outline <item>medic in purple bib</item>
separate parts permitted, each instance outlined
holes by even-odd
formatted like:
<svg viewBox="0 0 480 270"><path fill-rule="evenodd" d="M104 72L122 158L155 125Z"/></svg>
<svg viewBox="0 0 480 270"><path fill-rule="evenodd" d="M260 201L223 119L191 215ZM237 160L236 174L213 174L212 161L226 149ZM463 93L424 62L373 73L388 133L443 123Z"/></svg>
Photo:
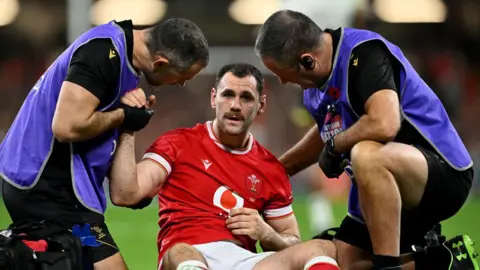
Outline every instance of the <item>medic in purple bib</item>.
<svg viewBox="0 0 480 270"><path fill-rule="evenodd" d="M412 253L412 245L422 247L410 259L417 269L478 269L469 237L462 235L446 242L444 246L432 247L423 237L440 222L451 217L462 207L468 196L473 179L472 159L449 118L440 100L414 69L399 47L391 43L380 35L371 31L347 28L321 30L309 17L297 12L286 10L275 13L267 19L258 34L255 49L265 66L269 69L284 83L290 82L300 86L304 89L304 105L317 122L300 142L279 158L290 176L317 162L328 178L336 178L346 169L353 182L350 196L348 213L335 236L340 269L349 268L363 261L375 269L401 269L403 261L399 258L400 254ZM437 267L436 263L443 259L446 263ZM423 252L427 245L430 252ZM463 247L457 250L458 243Z"/></svg>
<svg viewBox="0 0 480 270"><path fill-rule="evenodd" d="M96 269L125 269L126 267L106 226L103 215L107 206L105 191L103 185L115 156L119 136L123 131L133 132L143 129L148 123L152 113L143 90L137 88L142 73L150 85L157 86L164 84L183 84L201 71L208 63L208 45L203 33L193 22L183 19L170 19L140 30L134 29L132 21L112 22L92 28L76 39L48 68L28 94L0 147L0 176L3 180L3 199L13 222L34 221L54 222L69 229L74 225L90 224L92 233L96 235L101 245L93 249L93 259ZM138 104L123 104L122 97L131 89L138 98ZM114 204L122 191L110 186L110 196ZM114 183L116 179L110 179L110 184Z"/></svg>

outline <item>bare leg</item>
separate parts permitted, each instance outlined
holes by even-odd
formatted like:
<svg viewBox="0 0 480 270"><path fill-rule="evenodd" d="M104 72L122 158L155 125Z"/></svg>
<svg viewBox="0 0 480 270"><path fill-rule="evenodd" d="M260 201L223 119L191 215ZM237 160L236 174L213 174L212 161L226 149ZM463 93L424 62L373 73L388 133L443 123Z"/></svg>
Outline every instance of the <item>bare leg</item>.
<svg viewBox="0 0 480 270"><path fill-rule="evenodd" d="M254 266L253 270L266 270L270 269L283 270L303 270L308 261L314 258L322 256L330 258L334 260L336 255L335 246L332 241L320 240L311 240L290 247L281 251L275 253L267 257Z"/></svg>
<svg viewBox="0 0 480 270"><path fill-rule="evenodd" d="M206 267L207 263L204 257L197 249L190 245L184 243L180 243L171 247L166 253L163 258L163 270L176 270L179 265L184 262L189 261L195 261L203 263Z"/></svg>
<svg viewBox="0 0 480 270"><path fill-rule="evenodd" d="M336 246L337 252L337 259L340 269L345 270L368 270L372 269L373 265L371 261L371 255L365 251L361 249L349 244L339 240L333 240Z"/></svg>
<svg viewBox="0 0 480 270"><path fill-rule="evenodd" d="M371 141L365 141L357 144L351 151L352 164L359 192L359 197L364 217L370 233L374 254L399 257L400 253L400 223L402 207L406 209L411 209L419 204L423 195L428 175L428 166L425 158L419 150L409 145L398 143L389 143L385 145Z"/></svg>

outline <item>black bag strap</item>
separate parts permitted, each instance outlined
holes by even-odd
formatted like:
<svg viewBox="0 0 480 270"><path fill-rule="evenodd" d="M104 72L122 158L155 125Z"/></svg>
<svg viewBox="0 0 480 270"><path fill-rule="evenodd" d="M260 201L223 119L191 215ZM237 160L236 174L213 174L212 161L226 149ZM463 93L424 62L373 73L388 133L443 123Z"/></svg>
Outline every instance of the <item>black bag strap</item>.
<svg viewBox="0 0 480 270"><path fill-rule="evenodd" d="M21 236L22 233L27 235L22 237L23 239L36 240L44 239L57 234L69 232L65 227L55 222L49 221L50 222L44 221L39 222L20 222L12 223L8 228L15 234Z"/></svg>

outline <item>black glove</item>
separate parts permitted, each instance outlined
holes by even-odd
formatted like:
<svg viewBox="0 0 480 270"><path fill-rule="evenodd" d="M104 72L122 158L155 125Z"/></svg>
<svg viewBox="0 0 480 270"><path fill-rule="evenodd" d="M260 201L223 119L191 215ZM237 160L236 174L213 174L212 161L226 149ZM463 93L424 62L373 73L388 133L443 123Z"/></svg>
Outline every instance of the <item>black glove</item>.
<svg viewBox="0 0 480 270"><path fill-rule="evenodd" d="M128 207L128 208L136 210L142 209L150 205L151 201L152 203L153 198L144 198L136 204Z"/></svg>
<svg viewBox="0 0 480 270"><path fill-rule="evenodd" d="M328 140L325 145L319 157L319 161L318 162L319 166L323 171L325 175L329 178L338 178L342 174L344 169L342 165L344 158L339 154L333 152L333 138Z"/></svg>
<svg viewBox="0 0 480 270"><path fill-rule="evenodd" d="M144 128L149 122L154 113L153 109L147 109L144 107L140 108L136 107L131 107L123 104L119 107L124 110L124 118L122 126L123 129L131 131L138 131Z"/></svg>

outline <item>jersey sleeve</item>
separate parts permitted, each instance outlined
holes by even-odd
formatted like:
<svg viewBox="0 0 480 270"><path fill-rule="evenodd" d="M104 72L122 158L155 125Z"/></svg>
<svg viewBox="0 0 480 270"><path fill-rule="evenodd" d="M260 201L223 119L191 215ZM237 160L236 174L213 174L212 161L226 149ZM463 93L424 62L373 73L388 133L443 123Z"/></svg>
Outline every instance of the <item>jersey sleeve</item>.
<svg viewBox="0 0 480 270"><path fill-rule="evenodd" d="M385 89L389 89L398 93L395 77L394 66L397 62L381 41L371 41L362 44L353 49L352 56L350 60L349 83L349 93L351 97L352 105L357 113L362 114L364 113L364 105L371 96L378 91Z"/></svg>
<svg viewBox="0 0 480 270"><path fill-rule="evenodd" d="M172 171L172 169L180 154L185 147L187 139L185 132L179 130L175 130L166 133L157 138L153 144L147 149L142 159L143 160L147 159L153 161L163 168L169 176Z"/></svg>
<svg viewBox="0 0 480 270"><path fill-rule="evenodd" d="M100 100L102 104L106 104L110 103L115 90L120 73L120 62L112 42L110 39L94 39L80 47L73 55L70 64L65 80L79 85L88 90Z"/></svg>
<svg viewBox="0 0 480 270"><path fill-rule="evenodd" d="M289 179L286 173L282 171L282 173L277 174L277 179L274 181L278 184L275 185L275 190L272 197L265 208L263 215L265 219L279 219L284 218L293 214L293 207L292 209L293 197L292 190Z"/></svg>

